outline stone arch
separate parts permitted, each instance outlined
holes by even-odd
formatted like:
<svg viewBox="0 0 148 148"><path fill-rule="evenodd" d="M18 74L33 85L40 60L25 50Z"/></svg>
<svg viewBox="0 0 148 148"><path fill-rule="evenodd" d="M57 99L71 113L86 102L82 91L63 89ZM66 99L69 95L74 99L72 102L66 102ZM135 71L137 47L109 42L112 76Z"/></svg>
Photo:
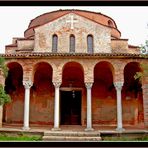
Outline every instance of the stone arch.
<svg viewBox="0 0 148 148"><path fill-rule="evenodd" d="M19 61L16 59L12 59L14 60L5 61L6 66L9 68L10 65L14 63L18 63L22 68L23 70L23 62L21 61L17 62Z"/></svg>
<svg viewBox="0 0 148 148"><path fill-rule="evenodd" d="M35 76L39 77L40 76L41 76L41 80L45 79L47 78L43 76L48 76L49 77L49 81L52 82L52 75L53 71L52 67L49 63L42 61L39 62L34 65L34 71L33 69L34 73L34 84L35 82Z"/></svg>
<svg viewBox="0 0 148 148"><path fill-rule="evenodd" d="M104 60L106 61L96 61L95 65L94 66L94 72L96 67L96 66L100 64L104 64L105 65L109 68L112 75L112 79L114 83L115 71L115 69L113 65L110 61Z"/></svg>
<svg viewBox="0 0 148 148"><path fill-rule="evenodd" d="M52 82L52 78L53 70L50 64L46 62L39 62L34 65L34 72L33 86L31 87L30 104L30 123L35 124L53 124L53 118L54 94L54 87Z"/></svg>
<svg viewBox="0 0 148 148"><path fill-rule="evenodd" d="M130 62L126 64L124 68L124 83L122 91L123 113L123 123L128 124L133 124L135 125L140 124L144 122L143 107L143 102L142 85L140 79L135 79L135 77L134 77L137 72L142 72L142 70L139 63L137 62Z"/></svg>
<svg viewBox="0 0 148 148"><path fill-rule="evenodd" d="M110 62L105 61L101 61L97 63L96 64L94 68L94 82L92 88L92 112L93 110L92 116L93 124L115 124L116 122L116 93L115 88L113 82L114 72L114 68Z"/></svg>
<svg viewBox="0 0 148 148"><path fill-rule="evenodd" d="M71 83L75 83L74 84L75 87L79 87L80 86L80 82L84 87L84 70L83 66L79 63L74 61L70 61L70 62L65 63L62 69L62 86L67 86L67 87L71 85L71 84L67 84L71 82Z"/></svg>
<svg viewBox="0 0 148 148"><path fill-rule="evenodd" d="M124 68L124 87L126 87L126 91L127 90L131 91L129 90L134 89L138 90L136 89L141 89L141 82L140 79L135 79L135 76L137 72L142 72L142 70L139 63L137 62L130 62L126 64ZM137 86L140 87L140 88L135 87Z"/></svg>
<svg viewBox="0 0 148 148"><path fill-rule="evenodd" d="M38 61L34 63L33 67L33 71L32 76L33 74L32 79L34 82L34 77L37 70L40 66L43 67L43 65L47 65L45 66L50 67L52 73L51 76L53 75L53 66L51 62L51 65L48 61L44 60L40 60L42 61Z"/></svg>
<svg viewBox="0 0 148 148"><path fill-rule="evenodd" d="M22 123L23 121L23 115L24 97L24 87L22 82L23 80L23 69L20 63L12 61L8 63L7 62L8 71L8 75L5 81L5 91L10 95L12 102L4 106L4 110L3 121L7 123ZM19 113L18 111L19 109Z"/></svg>
<svg viewBox="0 0 148 148"><path fill-rule="evenodd" d="M61 124L67 124L74 125L72 124L80 125L84 123L84 108L81 107L84 106L84 103L86 99L85 85L84 82L84 71L83 67L80 63L72 61L69 61L71 62L67 62L63 67L62 72L62 82L60 90L60 97L61 95L60 102L60 107L61 105L60 111L61 113L60 118Z"/></svg>

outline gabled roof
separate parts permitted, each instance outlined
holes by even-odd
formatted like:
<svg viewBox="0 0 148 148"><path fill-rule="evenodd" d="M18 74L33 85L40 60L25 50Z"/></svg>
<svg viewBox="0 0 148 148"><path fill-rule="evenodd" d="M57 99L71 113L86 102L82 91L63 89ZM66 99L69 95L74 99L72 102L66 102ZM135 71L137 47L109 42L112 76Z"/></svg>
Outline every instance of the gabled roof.
<svg viewBox="0 0 148 148"><path fill-rule="evenodd" d="M54 11L47 13L41 15L37 17L32 20L31 21L29 25L27 30L25 31L24 35L27 39L28 38L32 36L34 36L34 29L35 27L43 25L65 15L69 13L71 13L71 12L86 18L90 20L105 26L113 28L112 29L112 36L116 38L120 38L121 34L119 30L118 31L117 26L114 20L108 16L107 16L103 14L89 11L83 10L71 9L69 10L60 10ZM109 25L108 21L111 21L112 22L112 26Z"/></svg>

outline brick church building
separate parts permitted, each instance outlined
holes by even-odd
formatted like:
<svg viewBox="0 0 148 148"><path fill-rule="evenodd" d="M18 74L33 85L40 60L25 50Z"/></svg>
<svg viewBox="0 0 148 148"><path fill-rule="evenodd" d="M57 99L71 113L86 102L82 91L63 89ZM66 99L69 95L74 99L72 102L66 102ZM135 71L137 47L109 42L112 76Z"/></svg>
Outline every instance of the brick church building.
<svg viewBox="0 0 148 148"><path fill-rule="evenodd" d="M2 56L6 58L6 63L9 70L6 80L1 75L1 82L5 87L6 92L11 96L12 101L3 107L3 116L2 120L3 124L16 124L21 125L24 130L28 130L35 125L46 126L51 125L53 130L60 130L61 125L78 125L84 127L86 131L93 130L95 127L100 126L115 126L116 130L123 131L127 126L136 127L148 127L148 77L143 77L142 81L133 77L138 72L143 72L139 64L148 63L146 59L141 56L139 47L128 44L128 39L121 39L121 33L118 29L115 21L108 16L100 13L81 10L59 10L43 14L31 20L28 27L24 33L24 37L20 38L13 38L12 44L6 46L4 55Z"/></svg>

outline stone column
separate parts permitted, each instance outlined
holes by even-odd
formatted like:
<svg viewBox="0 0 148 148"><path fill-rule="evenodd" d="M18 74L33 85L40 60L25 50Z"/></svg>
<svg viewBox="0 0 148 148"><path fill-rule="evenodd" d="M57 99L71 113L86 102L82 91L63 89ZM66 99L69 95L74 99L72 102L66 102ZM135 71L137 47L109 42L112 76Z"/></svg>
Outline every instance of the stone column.
<svg viewBox="0 0 148 148"><path fill-rule="evenodd" d="M29 112L30 98L30 89L33 83L30 81L23 81L23 84L25 88L25 93L24 108L24 121L23 130L29 130L30 129L29 126Z"/></svg>
<svg viewBox="0 0 148 148"><path fill-rule="evenodd" d="M59 114L60 102L59 98L60 100L59 92L59 88L61 84L61 82L55 82L53 83L55 87L55 97L54 110L54 128L51 129L54 130L60 130L59 125Z"/></svg>
<svg viewBox="0 0 148 148"><path fill-rule="evenodd" d="M123 84L123 82L115 82L114 85L116 89L117 99L117 126L116 130L119 131L123 131L124 130L122 126L122 101L121 92Z"/></svg>
<svg viewBox="0 0 148 148"><path fill-rule="evenodd" d="M91 82L89 83L85 83L85 85L87 89L87 126L85 130L86 131L92 131L93 130L92 125L92 107L91 103L92 99L91 92L92 84L94 83Z"/></svg>

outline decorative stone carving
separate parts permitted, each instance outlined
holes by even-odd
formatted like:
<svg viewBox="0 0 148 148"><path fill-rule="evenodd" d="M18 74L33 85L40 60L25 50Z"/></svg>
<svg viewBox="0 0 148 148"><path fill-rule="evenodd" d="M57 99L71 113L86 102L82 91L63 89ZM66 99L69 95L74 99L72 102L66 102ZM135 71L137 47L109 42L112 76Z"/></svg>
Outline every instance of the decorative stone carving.
<svg viewBox="0 0 148 148"><path fill-rule="evenodd" d="M86 82L85 85L87 89L91 89L93 84L93 82Z"/></svg>
<svg viewBox="0 0 148 148"><path fill-rule="evenodd" d="M59 88L61 84L61 82L53 82L53 83L55 87L55 88Z"/></svg>
<svg viewBox="0 0 148 148"><path fill-rule="evenodd" d="M116 89L117 90L121 90L123 85L123 82L115 82L114 85Z"/></svg>
<svg viewBox="0 0 148 148"><path fill-rule="evenodd" d="M71 27L71 29L74 29L74 23L78 22L78 20L74 19L74 16L72 14L70 17L70 20L65 21L68 23L70 23Z"/></svg>
<svg viewBox="0 0 148 148"><path fill-rule="evenodd" d="M23 86L24 84L25 89L30 89L32 87L33 83L34 82L28 81L23 81Z"/></svg>

